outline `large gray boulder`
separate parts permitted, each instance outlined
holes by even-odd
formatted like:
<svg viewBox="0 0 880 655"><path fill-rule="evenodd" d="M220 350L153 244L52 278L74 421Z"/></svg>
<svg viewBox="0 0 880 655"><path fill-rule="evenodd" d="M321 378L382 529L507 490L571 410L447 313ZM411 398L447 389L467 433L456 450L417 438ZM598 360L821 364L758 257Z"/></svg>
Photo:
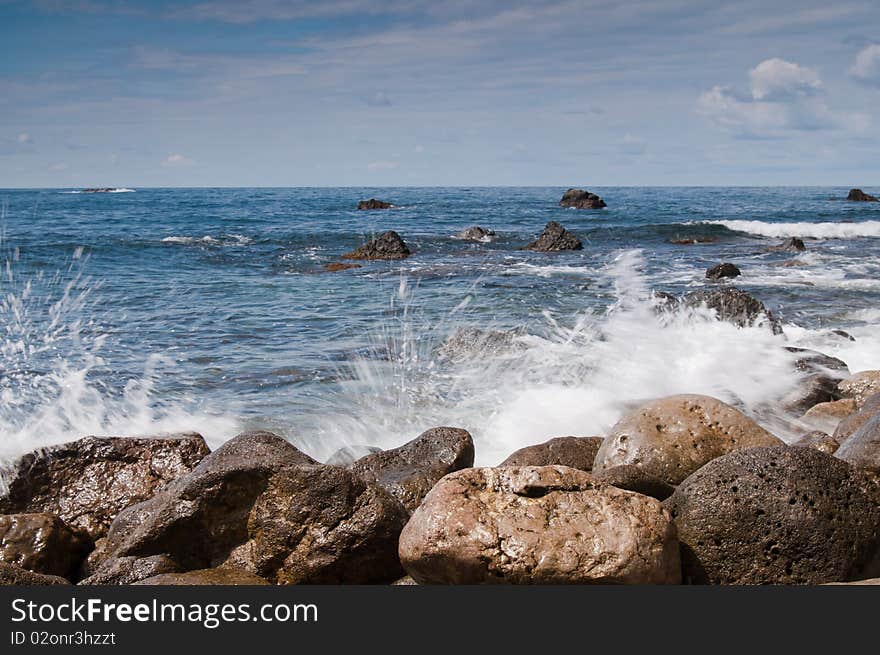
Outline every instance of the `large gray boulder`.
<svg viewBox="0 0 880 655"><path fill-rule="evenodd" d="M774 447L740 450L714 460L683 481L667 503L677 525L682 548L682 561L685 581L695 583L730 584L813 584L856 579L876 574L880 544L880 489L847 463L811 448Z"/></svg>
<svg viewBox="0 0 880 655"><path fill-rule="evenodd" d="M670 516L657 500L597 482L589 473L561 466L466 469L446 476L435 486L415 512L400 537L400 558L407 572L419 584L473 584L496 583L527 584L677 584L681 578L678 545Z"/></svg>
<svg viewBox="0 0 880 655"><path fill-rule="evenodd" d="M72 442L39 450L21 457L4 476L9 490L0 497L0 514L47 513L59 517L72 528L84 532L94 540L103 536L116 516L125 508L149 498L168 484L194 468L210 452L202 437L194 432L151 438L116 437L103 438L91 436Z"/></svg>

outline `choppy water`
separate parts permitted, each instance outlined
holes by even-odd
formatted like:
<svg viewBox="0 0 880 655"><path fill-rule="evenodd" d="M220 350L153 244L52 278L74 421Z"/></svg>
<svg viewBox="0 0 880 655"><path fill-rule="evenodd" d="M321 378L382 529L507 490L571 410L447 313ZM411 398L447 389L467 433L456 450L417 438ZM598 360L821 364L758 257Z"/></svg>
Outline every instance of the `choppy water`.
<svg viewBox="0 0 880 655"><path fill-rule="evenodd" d="M437 424L457 425L473 431L481 463L493 463L517 447L562 434L601 434L636 400L680 392L706 393L741 404L774 425L773 402L798 383L783 345L801 345L842 357L853 371L880 367L880 205L828 200L847 195L841 188L594 188L610 205L603 211L566 210L555 205L564 188L387 189L137 189L134 193L78 194L55 190L2 190L0 316L0 456L8 457L36 447L89 434L141 434L186 429L201 431L215 446L247 426L274 429L320 459L348 442L394 446ZM736 285L755 294L784 319L785 336L714 322L700 313L659 320L649 304L653 288L680 293L704 284L705 268L720 261L735 261L744 272ZM416 254L405 261L365 263L361 269L326 274L321 267L385 228L398 230ZM435 354L443 338L463 327L521 330L516 349L497 352L484 350L450 361ZM582 252L550 254L519 251L550 220L558 220L584 240ZM474 223L495 229L500 238L480 245L454 239L453 234ZM768 247L791 235L805 238L808 250L801 254L769 252ZM355 212L358 198L387 198L400 207L391 211ZM677 246L669 241L705 238L713 243ZM844 340L830 330L847 329L857 341Z"/></svg>

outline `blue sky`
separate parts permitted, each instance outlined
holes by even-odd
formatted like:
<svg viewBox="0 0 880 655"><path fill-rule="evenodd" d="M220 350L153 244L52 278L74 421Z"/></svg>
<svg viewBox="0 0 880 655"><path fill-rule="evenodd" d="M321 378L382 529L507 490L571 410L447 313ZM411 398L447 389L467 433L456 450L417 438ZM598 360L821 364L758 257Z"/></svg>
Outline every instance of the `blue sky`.
<svg viewBox="0 0 880 655"><path fill-rule="evenodd" d="M355 0L203 0L196 2L104 0L0 0L0 187L164 186L511 185L847 185L880 186L880 6L875 0L714 2L690 0L579 1Z"/></svg>

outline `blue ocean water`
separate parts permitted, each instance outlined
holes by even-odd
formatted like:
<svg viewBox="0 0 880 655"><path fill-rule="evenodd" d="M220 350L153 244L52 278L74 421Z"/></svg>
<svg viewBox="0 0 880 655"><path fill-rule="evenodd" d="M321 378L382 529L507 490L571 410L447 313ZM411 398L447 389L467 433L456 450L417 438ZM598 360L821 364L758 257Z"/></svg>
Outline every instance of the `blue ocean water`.
<svg viewBox="0 0 880 655"><path fill-rule="evenodd" d="M60 189L0 190L3 259L6 266L0 286L0 456L87 434L129 434L188 429L200 431L215 445L246 427L275 429L319 458L348 443L398 444L437 424L461 425L474 433L483 462L551 435L602 433L633 401L679 391L710 393L781 421L769 406L797 383L782 345L812 347L845 359L853 371L880 367L880 258L880 203L848 203L844 188L608 188L591 188L609 203L605 210L583 211L557 207L564 188L451 188L139 189L126 193L81 194ZM784 320L785 334L777 337L760 328L739 329L698 315L663 324L648 309L652 289L680 293L705 285L705 268L721 261L735 262L744 272L735 284L753 293ZM415 254L396 262L364 262L362 268L330 273L322 267L387 228L399 231ZM517 349L472 352L451 362L436 354L445 337L467 327L516 331ZM582 251L548 254L518 250L552 220L557 220L584 240ZM468 243L453 236L472 224L494 229L499 237L490 243ZM791 236L804 238L808 250L800 254L770 251L770 247ZM357 200L371 197L389 200L398 207L387 211L355 211ZM857 340L842 339L833 329L849 331Z"/></svg>

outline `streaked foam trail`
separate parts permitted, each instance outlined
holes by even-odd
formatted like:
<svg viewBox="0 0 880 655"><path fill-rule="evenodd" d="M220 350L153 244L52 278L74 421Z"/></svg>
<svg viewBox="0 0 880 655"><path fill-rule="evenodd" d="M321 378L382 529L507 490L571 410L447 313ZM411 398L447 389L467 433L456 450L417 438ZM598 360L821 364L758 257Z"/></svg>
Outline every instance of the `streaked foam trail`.
<svg viewBox="0 0 880 655"><path fill-rule="evenodd" d="M827 239L837 239L867 237L880 237L880 221L865 221L856 223L828 222L816 223L804 222L775 223L747 220L721 220L717 221L705 221L704 224L720 225L732 230L761 236L785 238L792 237Z"/></svg>

